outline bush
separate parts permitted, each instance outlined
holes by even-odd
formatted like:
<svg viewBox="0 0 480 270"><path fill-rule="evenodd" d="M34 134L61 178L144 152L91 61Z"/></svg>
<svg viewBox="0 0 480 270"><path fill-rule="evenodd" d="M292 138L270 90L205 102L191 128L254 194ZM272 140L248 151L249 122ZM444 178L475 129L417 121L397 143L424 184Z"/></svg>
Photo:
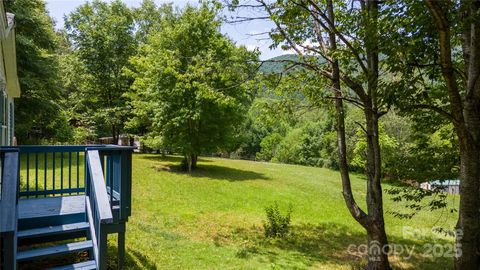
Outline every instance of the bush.
<svg viewBox="0 0 480 270"><path fill-rule="evenodd" d="M85 127L78 127L74 129L73 142L75 144L80 145L87 144L88 142L89 137L91 136L90 133L89 129Z"/></svg>
<svg viewBox="0 0 480 270"><path fill-rule="evenodd" d="M280 238L285 236L289 233L291 218L292 207L291 204L286 214L284 215L281 213L277 202L272 206L270 206L265 209L267 217L267 221L263 224L265 235L266 237L270 237L275 238L280 237Z"/></svg>
<svg viewBox="0 0 480 270"><path fill-rule="evenodd" d="M283 138L283 136L278 133L273 133L263 138L260 145L261 147L261 151L256 154L256 158L259 160L265 161L269 161L275 156L277 148L281 142Z"/></svg>

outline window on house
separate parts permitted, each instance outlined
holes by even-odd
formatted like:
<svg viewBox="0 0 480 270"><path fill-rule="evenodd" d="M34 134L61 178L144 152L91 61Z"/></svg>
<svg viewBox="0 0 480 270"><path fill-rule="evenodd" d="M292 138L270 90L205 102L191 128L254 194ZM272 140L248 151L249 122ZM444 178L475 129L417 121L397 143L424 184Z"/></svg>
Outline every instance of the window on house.
<svg viewBox="0 0 480 270"><path fill-rule="evenodd" d="M5 128L6 130L5 116L6 112L5 111L5 95L4 91L0 91L0 145L6 145L5 140Z"/></svg>
<svg viewBox="0 0 480 270"><path fill-rule="evenodd" d="M9 103L9 123L10 135L9 144L12 145L13 145L14 133L14 106L13 101Z"/></svg>
<svg viewBox="0 0 480 270"><path fill-rule="evenodd" d="M9 115L8 110L8 103L7 96L4 91L1 91L0 94L0 144L1 146L10 145L9 141L8 122L9 117L7 116Z"/></svg>

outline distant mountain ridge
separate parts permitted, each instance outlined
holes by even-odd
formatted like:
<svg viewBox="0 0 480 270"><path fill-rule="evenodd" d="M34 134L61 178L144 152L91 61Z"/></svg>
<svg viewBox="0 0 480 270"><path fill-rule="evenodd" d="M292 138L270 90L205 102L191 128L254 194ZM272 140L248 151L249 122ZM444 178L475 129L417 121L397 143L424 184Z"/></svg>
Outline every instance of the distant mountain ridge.
<svg viewBox="0 0 480 270"><path fill-rule="evenodd" d="M264 62L260 68L259 71L265 74L269 74L280 73L284 72L286 68L291 64L286 61L299 61L300 59L298 55L294 54L286 54L280 56L274 57L265 61ZM284 61L286 62L281 62Z"/></svg>
<svg viewBox="0 0 480 270"><path fill-rule="evenodd" d="M280 56L274 57L265 61L260 68L259 71L265 74L276 74L285 73L286 69L291 66L292 62L303 62L299 55L295 54L286 54ZM316 58L317 62L316 65L322 65L328 63L323 57L319 56L313 56L309 58L309 62ZM306 68L302 66L298 66L286 72L287 73L291 72L295 70L301 70Z"/></svg>

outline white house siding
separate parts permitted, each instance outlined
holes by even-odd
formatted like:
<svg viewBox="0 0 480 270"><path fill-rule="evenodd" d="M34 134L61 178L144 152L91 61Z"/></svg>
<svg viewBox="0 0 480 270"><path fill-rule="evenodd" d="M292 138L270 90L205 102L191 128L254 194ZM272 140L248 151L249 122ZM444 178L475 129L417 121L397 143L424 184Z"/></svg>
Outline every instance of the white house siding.
<svg viewBox="0 0 480 270"><path fill-rule="evenodd" d="M435 180L437 181L425 182L420 184L420 188L427 190L435 190L443 192L446 192L450 194L458 195L459 193L459 184L460 184L459 180L449 180L441 181Z"/></svg>
<svg viewBox="0 0 480 270"><path fill-rule="evenodd" d="M14 98L18 98L20 95L20 89L17 74L17 69L15 45L14 15L6 13L4 8L3 1L0 1L0 146L5 146L12 145L14 140Z"/></svg>

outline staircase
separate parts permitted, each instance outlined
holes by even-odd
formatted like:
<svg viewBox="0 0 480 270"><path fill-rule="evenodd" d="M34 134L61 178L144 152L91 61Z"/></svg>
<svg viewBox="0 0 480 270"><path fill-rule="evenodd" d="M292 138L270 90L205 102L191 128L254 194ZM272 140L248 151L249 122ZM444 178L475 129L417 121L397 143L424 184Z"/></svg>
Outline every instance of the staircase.
<svg viewBox="0 0 480 270"><path fill-rule="evenodd" d="M58 197L23 200L19 200L19 213L17 238L18 248L16 259L20 269L22 269L22 265L31 265L41 258L44 261L66 261L65 256L78 255L83 252L87 252L88 256L82 261L67 265L51 268L56 270L79 269L86 270L97 269L94 248L94 243L90 233L93 228L90 223L85 210L85 195L80 196Z"/></svg>
<svg viewBox="0 0 480 270"><path fill-rule="evenodd" d="M107 265L108 234L118 234L118 267L122 269L125 252L125 238L126 224L131 213L131 184L132 164L131 159L133 148L126 147L99 145L95 146L25 146L0 149L0 269L10 270L23 269L78 269L87 270L91 269L106 270Z"/></svg>

